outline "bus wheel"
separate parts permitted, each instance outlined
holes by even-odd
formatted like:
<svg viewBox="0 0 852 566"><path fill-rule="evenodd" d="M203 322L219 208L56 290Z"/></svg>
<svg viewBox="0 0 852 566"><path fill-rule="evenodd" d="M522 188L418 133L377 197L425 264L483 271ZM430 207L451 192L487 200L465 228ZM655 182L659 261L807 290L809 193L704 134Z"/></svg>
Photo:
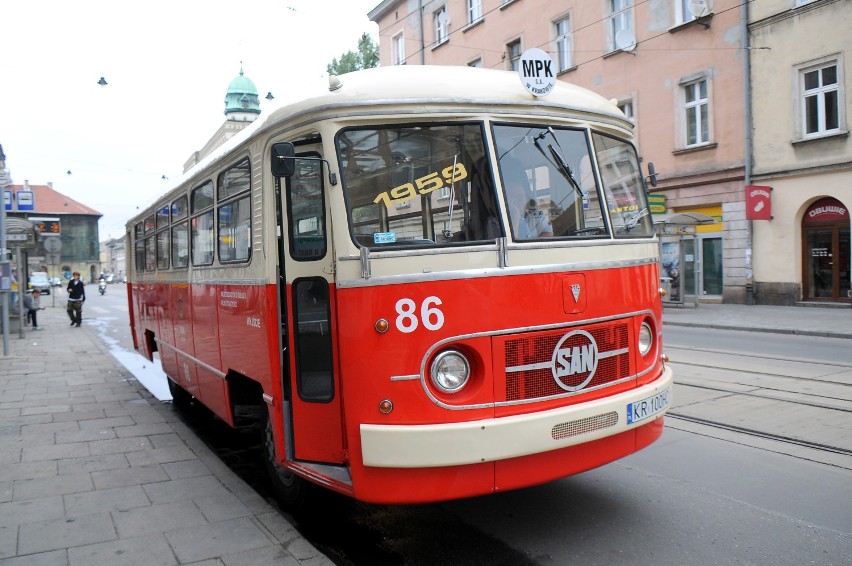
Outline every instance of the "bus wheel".
<svg viewBox="0 0 852 566"><path fill-rule="evenodd" d="M275 493L281 503L292 510L301 510L305 505L308 486L306 481L291 471L279 466L275 460L275 448L272 424L269 418L268 412L265 408L262 412L264 421L262 429L265 465Z"/></svg>
<svg viewBox="0 0 852 566"><path fill-rule="evenodd" d="M169 390L172 396L172 401L174 405L181 407L188 407L191 402L191 395L183 388L170 378L167 379Z"/></svg>

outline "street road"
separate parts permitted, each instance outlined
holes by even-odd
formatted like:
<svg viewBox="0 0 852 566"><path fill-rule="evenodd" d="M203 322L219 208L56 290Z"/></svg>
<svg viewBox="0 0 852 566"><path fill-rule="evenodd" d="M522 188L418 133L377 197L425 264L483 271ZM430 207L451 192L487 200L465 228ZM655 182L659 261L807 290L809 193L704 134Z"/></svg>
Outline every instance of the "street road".
<svg viewBox="0 0 852 566"><path fill-rule="evenodd" d="M852 353L850 340L687 328L666 328L665 346L676 374L674 402L662 439L644 451L599 469L534 488L448 503L416 506L371 506L332 496L318 501L315 515L292 517L302 533L339 565L423 565L706 564L849 564L852 556ZM186 417L200 436L265 497L270 497L255 450L233 450L245 438L226 433L212 418ZM89 297L86 314L115 349L130 348L124 285L111 285L106 296Z"/></svg>

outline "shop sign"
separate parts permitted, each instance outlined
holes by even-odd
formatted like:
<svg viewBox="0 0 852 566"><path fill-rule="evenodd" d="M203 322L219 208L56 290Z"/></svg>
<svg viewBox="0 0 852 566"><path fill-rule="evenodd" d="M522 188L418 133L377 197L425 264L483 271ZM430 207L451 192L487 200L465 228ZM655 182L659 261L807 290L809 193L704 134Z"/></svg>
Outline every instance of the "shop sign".
<svg viewBox="0 0 852 566"><path fill-rule="evenodd" d="M746 204L746 216L747 220L772 220L771 207L771 197L772 187L766 186L748 185L745 188Z"/></svg>
<svg viewBox="0 0 852 566"><path fill-rule="evenodd" d="M805 223L818 222L827 222L839 220L848 220L850 216L848 210L841 202L833 198L830 197L821 199L813 204L808 210L805 215Z"/></svg>
<svg viewBox="0 0 852 566"><path fill-rule="evenodd" d="M661 215L666 214L667 210L667 206L666 195L660 194L652 194L648 196L648 204L652 215Z"/></svg>

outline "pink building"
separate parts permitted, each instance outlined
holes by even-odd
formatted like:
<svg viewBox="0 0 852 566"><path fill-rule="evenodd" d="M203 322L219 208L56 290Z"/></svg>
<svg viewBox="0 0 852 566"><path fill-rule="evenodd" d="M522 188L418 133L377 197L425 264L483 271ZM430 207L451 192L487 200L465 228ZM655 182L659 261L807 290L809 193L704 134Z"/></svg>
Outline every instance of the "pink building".
<svg viewBox="0 0 852 566"><path fill-rule="evenodd" d="M632 0L383 0L368 15L378 25L381 65L466 65L515 70L522 51L536 47L548 52L555 63L558 79L578 84L614 100L636 125L641 158L654 164L658 173L658 185L652 192L668 213L697 212L713 217L714 222L696 227L695 237L664 236L664 270L683 281L683 294L710 301L745 302L750 273L750 229L745 217L744 190L746 144L745 41L746 27L739 2L732 0L661 0L639 3Z"/></svg>

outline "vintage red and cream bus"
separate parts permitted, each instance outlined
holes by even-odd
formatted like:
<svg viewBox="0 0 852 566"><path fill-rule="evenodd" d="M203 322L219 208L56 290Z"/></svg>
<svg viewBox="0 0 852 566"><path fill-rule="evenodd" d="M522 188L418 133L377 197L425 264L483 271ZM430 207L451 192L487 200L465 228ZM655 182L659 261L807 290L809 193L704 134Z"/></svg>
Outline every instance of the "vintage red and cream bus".
<svg viewBox="0 0 852 566"><path fill-rule="evenodd" d="M539 484L597 467L640 450L660 437L674 379L662 351L662 312L658 244L648 212L645 184L629 122L612 103L587 90L559 81L547 97L533 97L514 73L461 67L393 66L333 77L313 93L264 114L186 173L166 194L128 223L129 298L134 345L144 356L160 359L176 402L193 398L234 427L254 413L262 420L269 467L280 494L288 502L300 500L308 481L364 501L383 503L429 502L485 494Z"/></svg>

